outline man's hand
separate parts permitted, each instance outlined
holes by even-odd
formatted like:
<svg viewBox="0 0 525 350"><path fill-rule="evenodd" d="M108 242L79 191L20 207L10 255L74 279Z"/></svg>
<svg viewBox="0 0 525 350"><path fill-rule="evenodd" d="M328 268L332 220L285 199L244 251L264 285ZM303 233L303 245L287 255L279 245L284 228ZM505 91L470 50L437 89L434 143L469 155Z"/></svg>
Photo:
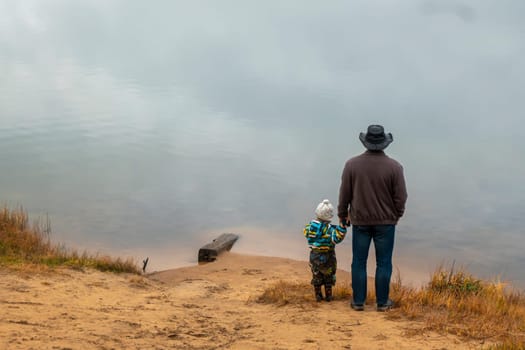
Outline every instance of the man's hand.
<svg viewBox="0 0 525 350"><path fill-rule="evenodd" d="M347 228L347 224L349 224L348 220L346 219L348 218L340 218L340 223L339 225L344 228Z"/></svg>

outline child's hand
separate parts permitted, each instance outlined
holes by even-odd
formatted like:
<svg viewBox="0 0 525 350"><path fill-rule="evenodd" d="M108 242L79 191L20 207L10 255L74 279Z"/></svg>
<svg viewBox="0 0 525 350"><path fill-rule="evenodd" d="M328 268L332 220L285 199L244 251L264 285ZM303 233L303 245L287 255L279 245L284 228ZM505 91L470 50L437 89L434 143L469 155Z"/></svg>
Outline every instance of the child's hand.
<svg viewBox="0 0 525 350"><path fill-rule="evenodd" d="M348 228L346 227L350 225L350 224L348 220L346 219L348 218L343 218L341 219L340 220L340 226L344 228Z"/></svg>

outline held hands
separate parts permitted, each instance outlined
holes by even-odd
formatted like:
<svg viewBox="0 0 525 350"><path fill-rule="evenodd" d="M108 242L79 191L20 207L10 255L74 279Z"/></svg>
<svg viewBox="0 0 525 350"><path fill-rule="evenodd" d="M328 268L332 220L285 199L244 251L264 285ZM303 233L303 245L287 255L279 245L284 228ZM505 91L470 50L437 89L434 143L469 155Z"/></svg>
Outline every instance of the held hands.
<svg viewBox="0 0 525 350"><path fill-rule="evenodd" d="M351 225L351 224L348 219L349 218L340 218L340 223L339 225L344 228L350 227Z"/></svg>

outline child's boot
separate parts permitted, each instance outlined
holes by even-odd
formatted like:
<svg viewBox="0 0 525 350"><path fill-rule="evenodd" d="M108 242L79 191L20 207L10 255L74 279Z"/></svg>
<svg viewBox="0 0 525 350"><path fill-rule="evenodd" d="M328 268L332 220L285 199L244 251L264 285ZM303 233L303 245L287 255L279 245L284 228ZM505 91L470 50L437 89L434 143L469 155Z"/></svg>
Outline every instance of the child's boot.
<svg viewBox="0 0 525 350"><path fill-rule="evenodd" d="M319 302L323 300L323 297L321 289L321 285L314 285L314 289L316 301Z"/></svg>
<svg viewBox="0 0 525 350"><path fill-rule="evenodd" d="M328 303L329 302L333 300L332 290L332 286L330 285L325 285L325 295L326 295L325 299Z"/></svg>

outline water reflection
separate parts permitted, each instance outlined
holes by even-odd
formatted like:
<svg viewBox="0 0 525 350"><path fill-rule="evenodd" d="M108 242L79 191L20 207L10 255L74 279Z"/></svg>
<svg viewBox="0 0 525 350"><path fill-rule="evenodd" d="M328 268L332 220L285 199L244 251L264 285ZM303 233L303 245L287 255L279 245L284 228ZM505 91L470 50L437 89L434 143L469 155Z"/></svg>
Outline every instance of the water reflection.
<svg viewBox="0 0 525 350"><path fill-rule="evenodd" d="M379 5L367 2L337 3L329 8L318 4L265 2L252 7L240 2L193 4L166 1L150 6L119 1L78 1L74 3L58 1L0 2L0 161L5 170L0 178L1 199L11 205L22 204L34 215L50 214L56 239L76 246L108 252L159 256L151 261L153 269L194 262L194 251L216 233L237 228L243 236L236 250L304 259L301 228L310 218L316 203L324 197L336 202L341 169L346 159L363 151L356 136L370 123L381 122L396 138L388 151L404 164L409 190L407 214L398 228L397 259L407 271L428 261L431 270L439 261L453 259L488 277L500 274L523 285L522 230L525 167L520 123L525 80L522 3L480 4L467 8L452 1L438 6L432 2L420 7L405 1Z"/></svg>

